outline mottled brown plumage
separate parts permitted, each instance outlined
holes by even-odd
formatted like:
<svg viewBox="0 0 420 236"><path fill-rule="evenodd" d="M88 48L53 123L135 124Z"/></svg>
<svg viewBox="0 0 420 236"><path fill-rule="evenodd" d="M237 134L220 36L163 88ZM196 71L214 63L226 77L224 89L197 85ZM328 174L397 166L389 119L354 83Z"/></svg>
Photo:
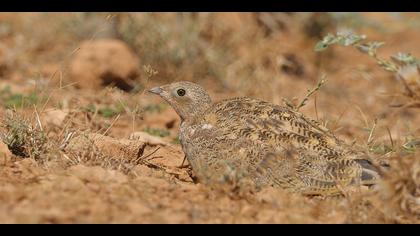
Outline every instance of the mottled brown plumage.
<svg viewBox="0 0 420 236"><path fill-rule="evenodd" d="M368 161L361 158L349 149L327 129L318 123L289 108L273 104L253 98L235 98L213 103L205 90L198 85L190 82L177 82L148 90L153 93L158 94L172 106L181 118L180 134L179 136L183 150L194 172L201 181L215 181L222 180L228 172L234 172L250 178L259 186L272 185L307 194L332 194L340 192L341 188L355 183L370 184L377 178L377 174Z"/></svg>

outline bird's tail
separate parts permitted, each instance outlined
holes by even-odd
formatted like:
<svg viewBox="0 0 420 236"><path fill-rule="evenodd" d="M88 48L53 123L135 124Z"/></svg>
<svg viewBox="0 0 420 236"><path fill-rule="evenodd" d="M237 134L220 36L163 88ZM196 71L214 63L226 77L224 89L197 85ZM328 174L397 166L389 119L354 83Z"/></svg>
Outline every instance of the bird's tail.
<svg viewBox="0 0 420 236"><path fill-rule="evenodd" d="M362 167L361 182L361 184L369 186L374 185L377 183L377 182L381 177L379 173L380 173L380 171L378 167L376 166L370 161L366 159L356 159L355 161Z"/></svg>

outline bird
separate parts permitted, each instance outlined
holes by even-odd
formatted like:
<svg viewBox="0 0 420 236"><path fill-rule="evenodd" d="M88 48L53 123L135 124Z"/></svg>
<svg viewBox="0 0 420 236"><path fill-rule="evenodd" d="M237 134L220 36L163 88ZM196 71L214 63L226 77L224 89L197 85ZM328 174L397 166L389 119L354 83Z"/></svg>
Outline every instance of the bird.
<svg viewBox="0 0 420 236"><path fill-rule="evenodd" d="M380 177L376 168L369 159L353 150L318 121L309 118L289 107L275 104L255 98L245 97L232 98L214 102L204 88L195 83L187 81L180 81L152 88L148 91L161 97L173 108L180 118L179 138L182 149L198 181L208 183L224 181L229 174L251 179L255 185L261 188L267 186L283 188L289 191L309 195L332 195L342 193L344 187L355 185L374 185Z"/></svg>

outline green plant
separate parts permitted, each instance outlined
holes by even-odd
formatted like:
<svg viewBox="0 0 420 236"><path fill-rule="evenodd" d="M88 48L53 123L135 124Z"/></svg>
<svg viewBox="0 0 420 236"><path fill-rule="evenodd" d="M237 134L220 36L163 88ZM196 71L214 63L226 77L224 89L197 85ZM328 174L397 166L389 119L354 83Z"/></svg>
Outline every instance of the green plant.
<svg viewBox="0 0 420 236"><path fill-rule="evenodd" d="M420 147L420 138L411 137L407 137L406 140L406 141L402 146L403 150L410 153L415 153Z"/></svg>
<svg viewBox="0 0 420 236"><path fill-rule="evenodd" d="M149 104L144 107L144 111L152 113L159 113L166 109L168 106L167 104L161 103L159 104Z"/></svg>
<svg viewBox="0 0 420 236"><path fill-rule="evenodd" d="M143 130L143 131L150 134L151 135L161 137L165 137L170 135L170 132L169 131L165 129L153 128L148 127L144 129Z"/></svg>
<svg viewBox="0 0 420 236"><path fill-rule="evenodd" d="M175 137L171 142L171 143L176 144L180 144L180 142L179 137Z"/></svg>
<svg viewBox="0 0 420 236"><path fill-rule="evenodd" d="M3 128L5 128L6 132L1 134L1 138L3 142L7 145L10 151L14 154L21 157L28 157L36 159L40 158L42 154L46 153L48 148L48 141L45 133L38 118L37 117L37 121L33 124L29 121L24 119L13 112L9 110L6 115L2 122Z"/></svg>
<svg viewBox="0 0 420 236"><path fill-rule="evenodd" d="M109 118L114 116L120 113L119 111L111 107L107 107L109 106L98 109L98 114L102 115L105 118Z"/></svg>
<svg viewBox="0 0 420 236"><path fill-rule="evenodd" d="M13 93L10 88L11 87L7 86L1 90L0 93L1 104L6 108L11 109L23 108L31 106L37 104L40 99L39 98L36 92L31 92L30 94L26 95L18 93Z"/></svg>
<svg viewBox="0 0 420 236"><path fill-rule="evenodd" d="M289 100L285 98L283 98L283 102L289 107L296 111L299 111L300 108L306 105L306 104L310 97L314 94L319 90L320 90L323 85L327 82L326 77L325 75L321 77L321 78L317 83L317 84L314 89L309 89L308 88L307 93L300 103L297 105L294 104L294 103Z"/></svg>
<svg viewBox="0 0 420 236"><path fill-rule="evenodd" d="M102 107L97 107L93 104L90 104L82 108L86 111L90 113L96 113L100 115L105 118L110 118L122 113L125 112L124 106L123 105L119 103L116 103L110 106L109 105Z"/></svg>
<svg viewBox="0 0 420 236"><path fill-rule="evenodd" d="M336 44L347 47L350 46L355 48L373 58L381 68L394 74L403 85L406 91L405 95L416 100L414 103L410 103L410 106L420 107L420 91L418 87L420 83L420 60L409 53L404 53L400 52L393 55L388 59L378 57L377 50L386 43L382 42L374 41L366 41L366 35L357 35L350 31L345 32L339 32L335 34L328 34L320 41L315 45L314 49L317 53L325 50L330 46ZM406 73L408 69L415 72L410 74ZM417 75L412 76L413 73Z"/></svg>

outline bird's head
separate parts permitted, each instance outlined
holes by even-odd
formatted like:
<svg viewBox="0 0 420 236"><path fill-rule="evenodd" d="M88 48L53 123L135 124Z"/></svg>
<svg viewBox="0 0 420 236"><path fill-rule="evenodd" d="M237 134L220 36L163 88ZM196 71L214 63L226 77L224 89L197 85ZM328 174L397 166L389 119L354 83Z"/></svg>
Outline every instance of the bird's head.
<svg viewBox="0 0 420 236"><path fill-rule="evenodd" d="M190 118L202 113L210 106L211 102L211 98L204 89L200 86L194 83L185 81L181 81L153 88L147 91L151 93L157 94L170 104L177 113L181 118L183 120Z"/></svg>

